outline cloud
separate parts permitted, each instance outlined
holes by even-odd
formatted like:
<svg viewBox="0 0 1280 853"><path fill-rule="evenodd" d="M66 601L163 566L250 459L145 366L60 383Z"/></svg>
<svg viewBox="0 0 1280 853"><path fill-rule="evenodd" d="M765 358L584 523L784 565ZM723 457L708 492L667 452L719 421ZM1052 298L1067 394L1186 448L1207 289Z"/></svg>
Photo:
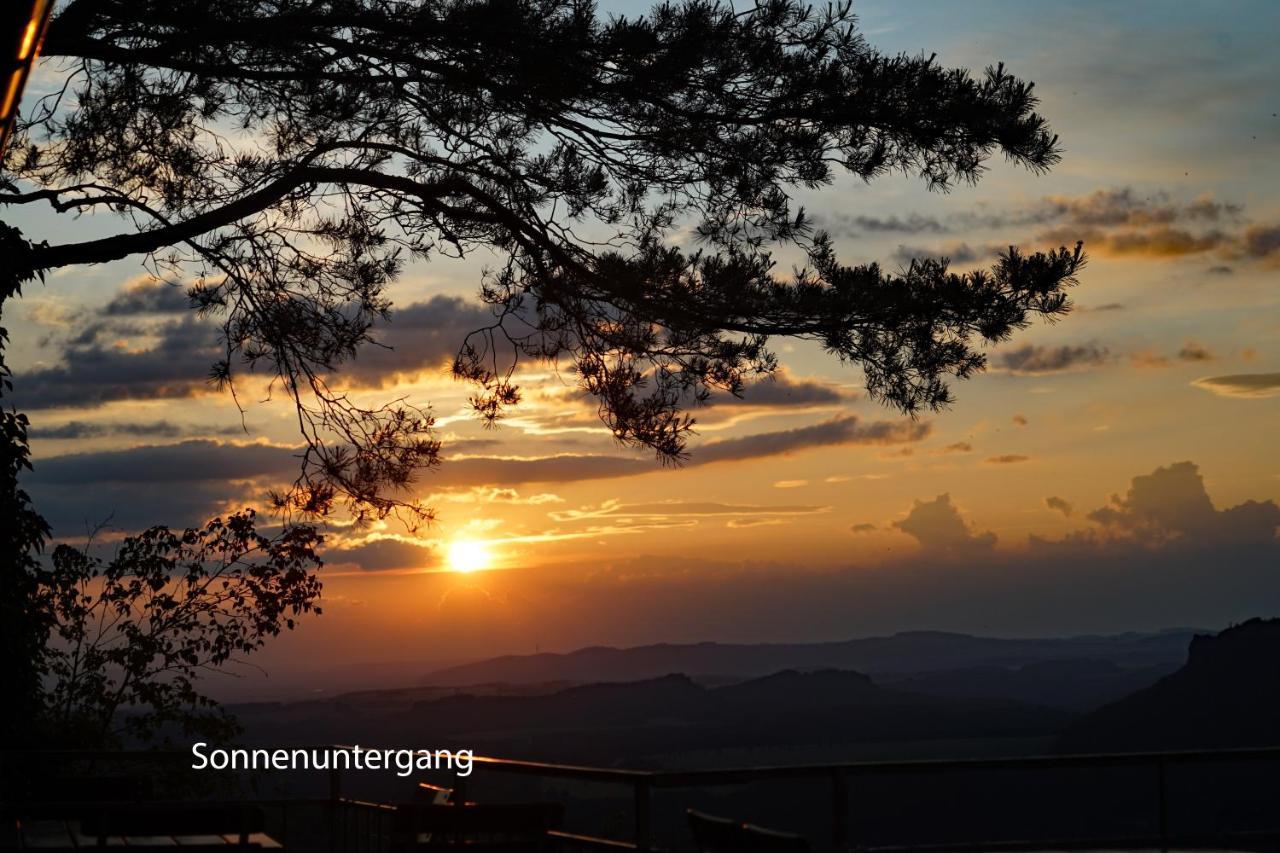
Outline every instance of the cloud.
<svg viewBox="0 0 1280 853"><path fill-rule="evenodd" d="M292 481L298 470L294 450L265 444L241 444L201 439L165 445L151 445L118 450L75 453L37 459L23 478L36 504L59 536L76 535L110 517L112 526L131 531L159 524L182 527L200 524L217 514L262 503L267 487Z"/></svg>
<svg viewBox="0 0 1280 853"><path fill-rule="evenodd" d="M447 486L513 485L525 483L569 482L632 476L651 473L661 469L651 460L634 457L588 454L558 454L549 456L529 457L482 456L460 458L446 458L439 468L423 475L422 482L428 487Z"/></svg>
<svg viewBox="0 0 1280 853"><path fill-rule="evenodd" d="M1061 497L1053 496L1045 497L1045 506L1050 509L1058 512L1067 517L1071 517L1074 510L1072 504Z"/></svg>
<svg viewBox="0 0 1280 853"><path fill-rule="evenodd" d="M231 443L202 438L169 444L69 454L41 459L26 479L52 515L78 523L85 518L101 519L111 512L129 511L115 520L123 527L146 526L155 523L196 523L227 505L227 501L260 498L266 488L291 483L298 473L298 448L256 443ZM527 483L574 482L651 474L662 470L653 461L633 456L580 454L559 454L539 457L463 456L446 458L439 467L421 473L418 486L424 491L454 488L506 487ZM811 448L847 445L880 445L922 440L931 431L928 422L862 422L850 414L814 425L711 442L695 450L689 466L783 455ZM163 493L182 492L183 500L167 505Z"/></svg>
<svg viewBox="0 0 1280 853"><path fill-rule="evenodd" d="M892 255L892 259L903 266L909 266L913 260L931 258L947 258L951 263L962 265L990 261L1006 250L1007 246L989 244L974 246L964 242L956 242L945 246L929 247L914 245L899 245Z"/></svg>
<svg viewBox="0 0 1280 853"><path fill-rule="evenodd" d="M862 232L885 233L945 233L950 228L935 217L914 213L904 216L893 215L885 217L862 215L853 216L841 213L833 213L815 217L816 223L830 233L842 236L855 236Z"/></svg>
<svg viewBox="0 0 1280 853"><path fill-rule="evenodd" d="M1039 228L1034 238L1024 237L1021 242L1035 241L1068 246L1082 240L1091 254L1120 257L1161 259L1216 253L1227 259L1253 259L1269 266L1280 263L1280 225L1247 222L1242 205L1205 195L1187 201L1164 191L1141 193L1130 187L1111 187L1079 195L1051 195L1021 206L992 211L968 211L940 220L915 214L905 216L846 218L839 222L848 233L864 231L884 233L935 234L992 230ZM900 245L892 257L904 265L914 258L947 256L960 265L987 260L1005 249L1005 245L958 241L944 247ZM1231 272L1228 267L1212 267L1212 273Z"/></svg>
<svg viewBox="0 0 1280 853"><path fill-rule="evenodd" d="M1134 477L1125 496L1113 495L1107 505L1089 513L1087 517L1111 533L1157 543L1182 540L1201 546L1224 541L1233 543L1274 542L1280 522L1280 506L1272 501L1249 501L1224 510L1217 510L1209 497L1197 465L1190 460L1155 469L1151 474Z"/></svg>
<svg viewBox="0 0 1280 853"><path fill-rule="evenodd" d="M424 302L413 303L393 310L388 321L377 324L370 333L377 345L365 345L354 360L341 366L341 375L357 385L381 387L391 383L399 376L431 371L441 371L455 357L468 334L476 330L493 324L494 316L488 306L452 296L438 295Z"/></svg>
<svg viewBox="0 0 1280 853"><path fill-rule="evenodd" d="M1172 363L1169 358L1152 349L1148 348L1131 353L1129 357L1130 364L1135 368L1144 369L1157 369L1170 367Z"/></svg>
<svg viewBox="0 0 1280 853"><path fill-rule="evenodd" d="M179 290L167 284L146 281L129 285L108 304L103 318L86 324L65 345L60 365L16 372L14 403L24 410L56 408L90 408L121 400L184 399L211 392L208 376L211 366L226 354L217 326L192 314L174 319L157 319L180 309ZM356 387L383 387L403 375L444 369L469 332L493 322L488 308L451 296L437 296L425 302L415 303L393 311L390 321L376 325L370 334L377 343L363 346L355 359L340 365L340 379Z"/></svg>
<svg viewBox="0 0 1280 853"><path fill-rule="evenodd" d="M191 302L184 288L176 284L162 281L148 275L126 284L122 290L102 309L102 313L108 316L132 316L181 313L192 309Z"/></svg>
<svg viewBox="0 0 1280 853"><path fill-rule="evenodd" d="M1217 249L1229 248L1234 242L1229 235L1217 229L1198 234L1179 228L1163 226L1138 230L1110 231L1098 228L1082 228L1071 226L1065 226L1041 233L1037 239L1053 243L1067 244L1082 240L1090 253L1122 257L1133 256L1159 258L1171 258L1204 253Z"/></svg>
<svg viewBox="0 0 1280 853"><path fill-rule="evenodd" d="M986 458L985 462L989 464L1014 464L1029 461L1031 457L1025 455L1015 454L1004 454Z"/></svg>
<svg viewBox="0 0 1280 853"><path fill-rule="evenodd" d="M1215 360L1214 354L1203 345L1193 340L1187 340L1177 354L1177 358L1182 361L1193 362L1203 362Z"/></svg>
<svg viewBox="0 0 1280 853"><path fill-rule="evenodd" d="M750 518L744 519L734 518L725 523L726 527L732 529L742 529L766 526L777 526L786 525L791 523L790 519L782 518Z"/></svg>
<svg viewBox="0 0 1280 853"><path fill-rule="evenodd" d="M817 424L786 430L760 433L706 443L693 449L690 464L696 465L781 455L816 447L850 445L888 445L919 441L930 433L932 427L928 422L904 420L900 421L876 421L864 425L856 415L844 415Z"/></svg>
<svg viewBox="0 0 1280 853"><path fill-rule="evenodd" d="M961 453L968 453L972 452L973 448L971 443L966 441L961 441L950 444L935 452L942 454Z"/></svg>
<svg viewBox="0 0 1280 853"><path fill-rule="evenodd" d="M377 571L426 569L438 567L441 562L439 552L430 543L391 536L372 536L366 539L325 548L322 556L327 564L354 564L364 571Z"/></svg>
<svg viewBox="0 0 1280 853"><path fill-rule="evenodd" d="M1256 373L1254 374L1241 374L1206 377L1194 380L1192 385L1202 388L1220 396L1240 398L1261 398L1280 395L1280 373Z"/></svg>
<svg viewBox="0 0 1280 853"><path fill-rule="evenodd" d="M855 534L871 532L879 529L878 525L871 523L857 523L850 526L850 531Z"/></svg>
<svg viewBox="0 0 1280 853"><path fill-rule="evenodd" d="M768 377L747 387L741 397L728 394L715 394L707 402L706 407L757 407L782 408L843 405L856 399L858 395L825 382L793 377L786 369L780 369Z"/></svg>
<svg viewBox="0 0 1280 853"><path fill-rule="evenodd" d="M792 479L790 480L780 480L773 483L773 488L784 489L800 488L808 485L809 481L802 479Z"/></svg>
<svg viewBox="0 0 1280 853"><path fill-rule="evenodd" d="M905 518L892 523L893 527L915 538L924 549L945 552L959 552L992 549L996 542L996 535L989 531L981 533L974 531L951 501L950 495L944 493L929 501L915 501L913 508Z"/></svg>
<svg viewBox="0 0 1280 853"><path fill-rule="evenodd" d="M571 510L559 510L547 514L551 519L562 523L607 520L660 520L678 518L705 518L729 516L743 518L761 516L792 516L824 513L830 510L830 506L812 505L764 505L672 500L652 503L628 503L617 501L607 501L598 506Z"/></svg>
<svg viewBox="0 0 1280 853"><path fill-rule="evenodd" d="M221 435L226 436L243 435L243 428L235 426L221 427L212 429L180 426L166 420L136 423L128 422L106 422L73 420L64 423L48 426L33 424L29 431L32 438L45 439L74 440L112 436L122 436L144 438L174 438L184 435Z"/></svg>
<svg viewBox="0 0 1280 853"><path fill-rule="evenodd" d="M529 495L521 495L517 490L506 487L481 486L462 490L452 490L431 494L425 502L432 505L444 502L463 504L483 503L488 504L497 503L515 505L535 506L564 503L564 499L552 493L537 493Z"/></svg>
<svg viewBox="0 0 1280 853"><path fill-rule="evenodd" d="M1012 416L1011 421L1015 426L1024 427L1028 425L1029 421L1025 415L1021 413L1016 413Z"/></svg>
<svg viewBox="0 0 1280 853"><path fill-rule="evenodd" d="M1092 344L1081 345L1041 346L1028 344L1000 354L998 364L1011 373L1029 375L1036 375L1092 368L1108 363L1112 358L1108 349Z"/></svg>
<svg viewBox="0 0 1280 853"><path fill-rule="evenodd" d="M1074 225L1139 226L1164 225L1183 221L1216 222L1238 218L1244 210L1240 205L1216 201L1212 196L1203 195L1184 205L1172 200L1167 193L1161 191L1141 197L1131 187L1100 189L1083 196L1069 196L1059 195L1045 197L1039 207L1044 221L1065 221Z"/></svg>
<svg viewBox="0 0 1280 853"><path fill-rule="evenodd" d="M14 372L14 403L27 411L52 408L91 408L115 401L188 398L209 391L207 379L211 365L219 358L216 330L208 323L190 316L151 327L122 326L112 321L94 322L69 342L63 354L61 365ZM139 337L153 342L144 349L121 342L121 337Z"/></svg>
<svg viewBox="0 0 1280 853"><path fill-rule="evenodd" d="M1245 230L1242 240L1242 248L1245 255L1252 258L1265 260L1268 266L1280 262L1280 225L1254 225Z"/></svg>
<svg viewBox="0 0 1280 853"><path fill-rule="evenodd" d="M66 454L39 460L25 480L34 484L89 486L96 483L183 483L292 478L299 468L294 449L261 443L239 444L203 439L197 439L166 445L141 446L124 450Z"/></svg>

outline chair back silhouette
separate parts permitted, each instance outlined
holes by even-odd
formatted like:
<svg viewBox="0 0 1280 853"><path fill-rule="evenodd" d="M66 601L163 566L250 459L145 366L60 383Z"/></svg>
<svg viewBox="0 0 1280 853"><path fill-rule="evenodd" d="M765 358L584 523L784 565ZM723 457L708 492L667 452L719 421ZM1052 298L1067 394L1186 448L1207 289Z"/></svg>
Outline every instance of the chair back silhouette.
<svg viewBox="0 0 1280 853"><path fill-rule="evenodd" d="M442 805L453 804L454 789L423 782L419 782L415 790L415 802Z"/></svg>
<svg viewBox="0 0 1280 853"><path fill-rule="evenodd" d="M689 808L686 813L695 844L701 853L810 853L810 845L807 839L800 835L772 830L708 814Z"/></svg>

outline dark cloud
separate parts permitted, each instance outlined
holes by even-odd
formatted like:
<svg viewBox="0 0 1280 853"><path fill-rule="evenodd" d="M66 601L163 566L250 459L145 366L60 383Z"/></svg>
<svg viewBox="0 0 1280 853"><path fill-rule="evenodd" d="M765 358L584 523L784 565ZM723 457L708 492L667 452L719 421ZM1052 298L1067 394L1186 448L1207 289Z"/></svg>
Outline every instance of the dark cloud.
<svg viewBox="0 0 1280 853"><path fill-rule="evenodd" d="M1280 373L1253 373L1207 377L1195 380L1192 384L1221 396L1244 398L1260 398L1280 395Z"/></svg>
<svg viewBox="0 0 1280 853"><path fill-rule="evenodd" d="M863 232L880 233L909 233L913 234L930 233L938 234L948 232L949 227L936 218L915 213L904 216L894 215L883 217L860 215L854 216L839 213L816 217L817 224L830 233L842 236L855 236Z"/></svg>
<svg viewBox="0 0 1280 853"><path fill-rule="evenodd" d="M1262 259L1270 263L1280 262L1280 225L1254 225L1245 230L1242 240L1242 247L1245 254L1250 257L1257 259Z"/></svg>
<svg viewBox="0 0 1280 853"><path fill-rule="evenodd" d="M140 328L122 327L112 322L96 322L82 329L69 343L58 366L14 372L14 404L26 411L53 408L89 408L115 401L187 398L209 390L207 379L211 365L219 358L216 329L191 315L182 319L161 324L149 331L155 343L144 349L118 345L117 341L123 331L131 335L146 331Z"/></svg>
<svg viewBox="0 0 1280 853"><path fill-rule="evenodd" d="M138 482L101 482L90 485L73 483L31 484L30 489L35 506L51 525L54 535L60 537L80 537L104 522L108 528L132 532L158 525L179 529L202 525L211 518L248 507L262 509L266 503L264 490L247 483L230 483L214 479L182 483L153 484Z"/></svg>
<svg viewBox="0 0 1280 853"><path fill-rule="evenodd" d="M263 506L268 487L292 481L298 472L295 450L260 444L235 444L209 440L191 440L173 444L71 454L37 459L24 478L41 513L49 520L57 536L78 535L109 518L112 526L131 531L160 524L176 527L197 526L215 515L246 506Z"/></svg>
<svg viewBox="0 0 1280 853"><path fill-rule="evenodd" d="M298 448L258 444L239 444L203 439L114 450L69 454L37 460L34 471L25 477L43 510L61 524L101 519L114 512L117 525L132 529L157 523L194 525L233 501L261 500L268 488L292 482L298 471ZM445 459L441 465L419 476L420 490L595 480L650 474L662 470L651 459L613 455L563 454L543 457L465 456ZM713 442L695 450L689 466L778 455L818 447L858 444L888 444L920 440L929 434L928 422L873 422L864 425L852 415L809 426Z"/></svg>
<svg viewBox="0 0 1280 853"><path fill-rule="evenodd" d="M1193 340L1188 340L1178 352L1176 357L1180 360L1190 362L1205 362L1215 360L1214 354L1203 345Z"/></svg>
<svg viewBox="0 0 1280 853"><path fill-rule="evenodd" d="M1082 196L1051 196L1044 199L1039 208L1043 222L1062 221L1075 225L1102 226L1141 226L1166 225L1176 222L1216 222L1238 218L1244 210L1240 205L1216 201L1210 196L1202 196L1188 203L1180 204L1172 200L1167 193L1161 192L1141 196L1131 188L1104 188Z"/></svg>
<svg viewBox="0 0 1280 853"><path fill-rule="evenodd" d="M297 450L264 444L237 444L201 439L166 445L153 445L120 450L69 454L37 460L33 470L24 479L31 484L88 486L100 483L131 483L166 484L181 483L292 479L298 469Z"/></svg>
<svg viewBox="0 0 1280 853"><path fill-rule="evenodd" d="M225 354L216 325L191 314L177 319L142 322L140 316L174 311L180 291L162 282L127 288L108 305L106 318L89 322L66 341L60 365L19 372L15 377L14 403L25 411L53 408L89 408L120 400L183 399L210 392L209 368ZM487 308L454 297L439 296L393 311L390 321L375 326L371 336L379 343L365 345L354 360L340 366L340 377L353 385L378 388L400 375L443 369L446 362L454 356L468 333L493 321Z"/></svg>
<svg viewBox="0 0 1280 853"><path fill-rule="evenodd" d="M871 523L858 523L850 526L850 531L856 534L870 532L872 532L879 529L878 525Z"/></svg>
<svg viewBox="0 0 1280 853"><path fill-rule="evenodd" d="M1243 214L1243 206L1202 196L1189 202L1178 202L1167 191L1142 195L1129 187L1100 189L1090 193L1076 196L1060 195L1047 196L1021 207L992 211L968 211L956 214L943 222L916 215L883 218L875 221L886 226L897 224L904 227L865 228L869 230L942 233L978 229L1002 229L1036 226L1062 225L1077 228L1147 228L1155 226L1170 226L1176 223L1206 225L1239 221Z"/></svg>
<svg viewBox="0 0 1280 853"><path fill-rule="evenodd" d="M939 452L944 454L951 453L968 453L972 452L973 448L971 443L966 441L962 441L953 443L942 448Z"/></svg>
<svg viewBox="0 0 1280 853"><path fill-rule="evenodd" d="M941 494L931 501L915 501L914 506L906 518L893 522L892 526L916 539L925 550L948 552L962 552L978 550L990 550L996 544L996 535L990 531L979 533L973 530L952 502L949 494Z"/></svg>
<svg viewBox="0 0 1280 853"><path fill-rule="evenodd" d="M180 313L191 309L191 303L184 288L178 285L150 278L144 278L127 285L102 309L102 313L109 316L131 316Z"/></svg>
<svg viewBox="0 0 1280 853"><path fill-rule="evenodd" d="M1072 504L1061 497L1053 496L1045 497L1045 506L1050 509L1058 512L1067 517L1071 517L1074 510Z"/></svg>
<svg viewBox="0 0 1280 853"><path fill-rule="evenodd" d="M755 406L773 408L800 407L844 404L853 401L858 396L828 383L807 379L796 379L783 369L745 389L742 398L727 394L715 394L708 402L708 407L743 406Z"/></svg>
<svg viewBox="0 0 1280 853"><path fill-rule="evenodd" d="M861 231L885 233L938 234L978 230L1039 228L1035 241L1068 246L1083 240L1090 253L1133 258L1170 258L1216 252L1228 257L1259 259L1269 266L1280 261L1280 225L1246 224L1243 206L1204 195L1189 201L1178 200L1167 192L1140 193L1131 187L1103 188L1087 194L1048 196L1020 208L958 213L943 221L920 215L846 218L839 223L849 234ZM958 242L948 247L901 245L892 257L904 265L914 258L946 256L959 265L988 260L1006 247ZM1228 267L1213 267L1212 273L1230 273Z"/></svg>
<svg viewBox="0 0 1280 853"><path fill-rule="evenodd" d="M47 427L34 423L29 431L32 438L70 440L117 436L145 438L174 438L184 435L220 435L225 436L243 434L243 428L233 426L210 429L179 426L166 420L139 423L83 421L75 420Z"/></svg>
<svg viewBox="0 0 1280 853"><path fill-rule="evenodd" d="M356 383L365 386L381 386L393 381L396 376L426 372L443 372L458 352L468 334L476 330L493 324L494 316L486 305L451 296L438 295L425 302L415 303L392 310L389 321L376 325L371 334L377 344L363 347L355 360L342 366L341 375Z"/></svg>
<svg viewBox="0 0 1280 853"><path fill-rule="evenodd" d="M363 541L348 543L324 549L322 556L327 564L354 564L364 571L404 570L433 568L439 566L441 562L439 553L433 546L427 543L392 537L372 537Z"/></svg>
<svg viewBox="0 0 1280 853"><path fill-rule="evenodd" d="M818 424L779 431L762 433L711 442L693 449L690 462L695 465L780 455L815 447L849 445L888 445L919 441L926 437L932 429L930 423L915 421L880 421L864 424L854 415L844 415Z"/></svg>
<svg viewBox="0 0 1280 853"><path fill-rule="evenodd" d="M1113 359L1108 349L1092 344L1079 345L1044 346L1026 345L1000 354L998 358L998 364L1012 373L1023 374L1044 374L1096 367L1107 363Z"/></svg>
<svg viewBox="0 0 1280 853"><path fill-rule="evenodd" d="M984 461L989 464L1014 464L1029 461L1031 457L1019 454L1003 454L989 457Z"/></svg>
<svg viewBox="0 0 1280 853"><path fill-rule="evenodd" d="M1011 421L1015 426L1024 427L1028 425L1029 421L1025 415L1021 413L1017 413L1012 416Z"/></svg>
<svg viewBox="0 0 1280 853"><path fill-rule="evenodd" d="M892 259L903 266L909 266L913 260L932 258L946 258L953 264L963 265L991 261L1008 247L993 244L973 246L962 241L944 246L932 247L913 245L899 245L892 255Z"/></svg>
<svg viewBox="0 0 1280 853"><path fill-rule="evenodd" d="M1217 510L1209 497L1197 465L1189 460L1159 468L1150 474L1134 477L1126 495L1113 495L1108 505L1088 513L1088 518L1110 532L1158 543L1180 541L1203 545L1224 541L1235 543L1274 542L1280 522L1280 506L1272 501L1249 501L1224 510Z"/></svg>
<svg viewBox="0 0 1280 853"><path fill-rule="evenodd" d="M1225 265L1215 265L1205 269L1207 274L1218 276L1226 276L1231 275L1235 272L1232 267Z"/></svg>

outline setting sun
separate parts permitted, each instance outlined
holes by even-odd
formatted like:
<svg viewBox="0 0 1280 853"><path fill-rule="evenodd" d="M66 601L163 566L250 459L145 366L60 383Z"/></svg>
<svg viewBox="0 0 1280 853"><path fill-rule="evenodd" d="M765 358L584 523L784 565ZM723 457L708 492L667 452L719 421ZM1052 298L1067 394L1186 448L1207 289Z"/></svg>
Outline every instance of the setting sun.
<svg viewBox="0 0 1280 853"><path fill-rule="evenodd" d="M485 543L477 540L462 539L454 542L449 549L447 560L449 568L454 572L467 573L488 568L492 562L492 558Z"/></svg>

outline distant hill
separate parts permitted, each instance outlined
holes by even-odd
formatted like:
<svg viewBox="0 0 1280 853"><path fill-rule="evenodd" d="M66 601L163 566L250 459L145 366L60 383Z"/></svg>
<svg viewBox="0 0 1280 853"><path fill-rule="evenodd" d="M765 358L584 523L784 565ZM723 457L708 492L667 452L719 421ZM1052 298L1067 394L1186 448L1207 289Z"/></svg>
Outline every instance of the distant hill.
<svg viewBox="0 0 1280 853"><path fill-rule="evenodd" d="M437 670L419 682L431 686L457 686L492 683L523 684L554 682L588 683L638 681L680 671L694 677L710 676L752 678L788 669L803 670L829 669L852 670L874 675L920 673L978 667L1019 667L1043 662L1090 659L1133 669L1178 665L1195 631L1189 629L1173 629L1156 633L1041 639L1002 639L941 632L914 632L836 642L796 644L660 644L629 648L591 647L564 654L549 653L503 657Z"/></svg>
<svg viewBox="0 0 1280 853"><path fill-rule="evenodd" d="M733 747L763 748L910 740L1041 737L1060 733L1073 714L1006 700L930 696L879 687L862 673L832 670L809 672L789 671L711 689L684 675L674 674L635 682L583 685L539 695L459 694L426 700L388 703L396 695L373 692L311 702L233 707L253 741L283 744L357 741L364 745L416 743L465 745L489 754L583 762L643 764L647 756Z"/></svg>
<svg viewBox="0 0 1280 853"><path fill-rule="evenodd" d="M1126 667L1109 660L1089 659L1035 661L1019 667L983 666L929 672L884 682L887 687L938 696L999 698L1079 711L1093 710L1149 686L1179 668L1180 662L1168 661L1154 666Z"/></svg>
<svg viewBox="0 0 1280 853"><path fill-rule="evenodd" d="M1242 747L1280 745L1280 619L1254 619L1214 635L1197 635L1192 640L1185 666L1153 685L1082 718L1063 735L1059 744L1065 752L1090 752Z"/></svg>

